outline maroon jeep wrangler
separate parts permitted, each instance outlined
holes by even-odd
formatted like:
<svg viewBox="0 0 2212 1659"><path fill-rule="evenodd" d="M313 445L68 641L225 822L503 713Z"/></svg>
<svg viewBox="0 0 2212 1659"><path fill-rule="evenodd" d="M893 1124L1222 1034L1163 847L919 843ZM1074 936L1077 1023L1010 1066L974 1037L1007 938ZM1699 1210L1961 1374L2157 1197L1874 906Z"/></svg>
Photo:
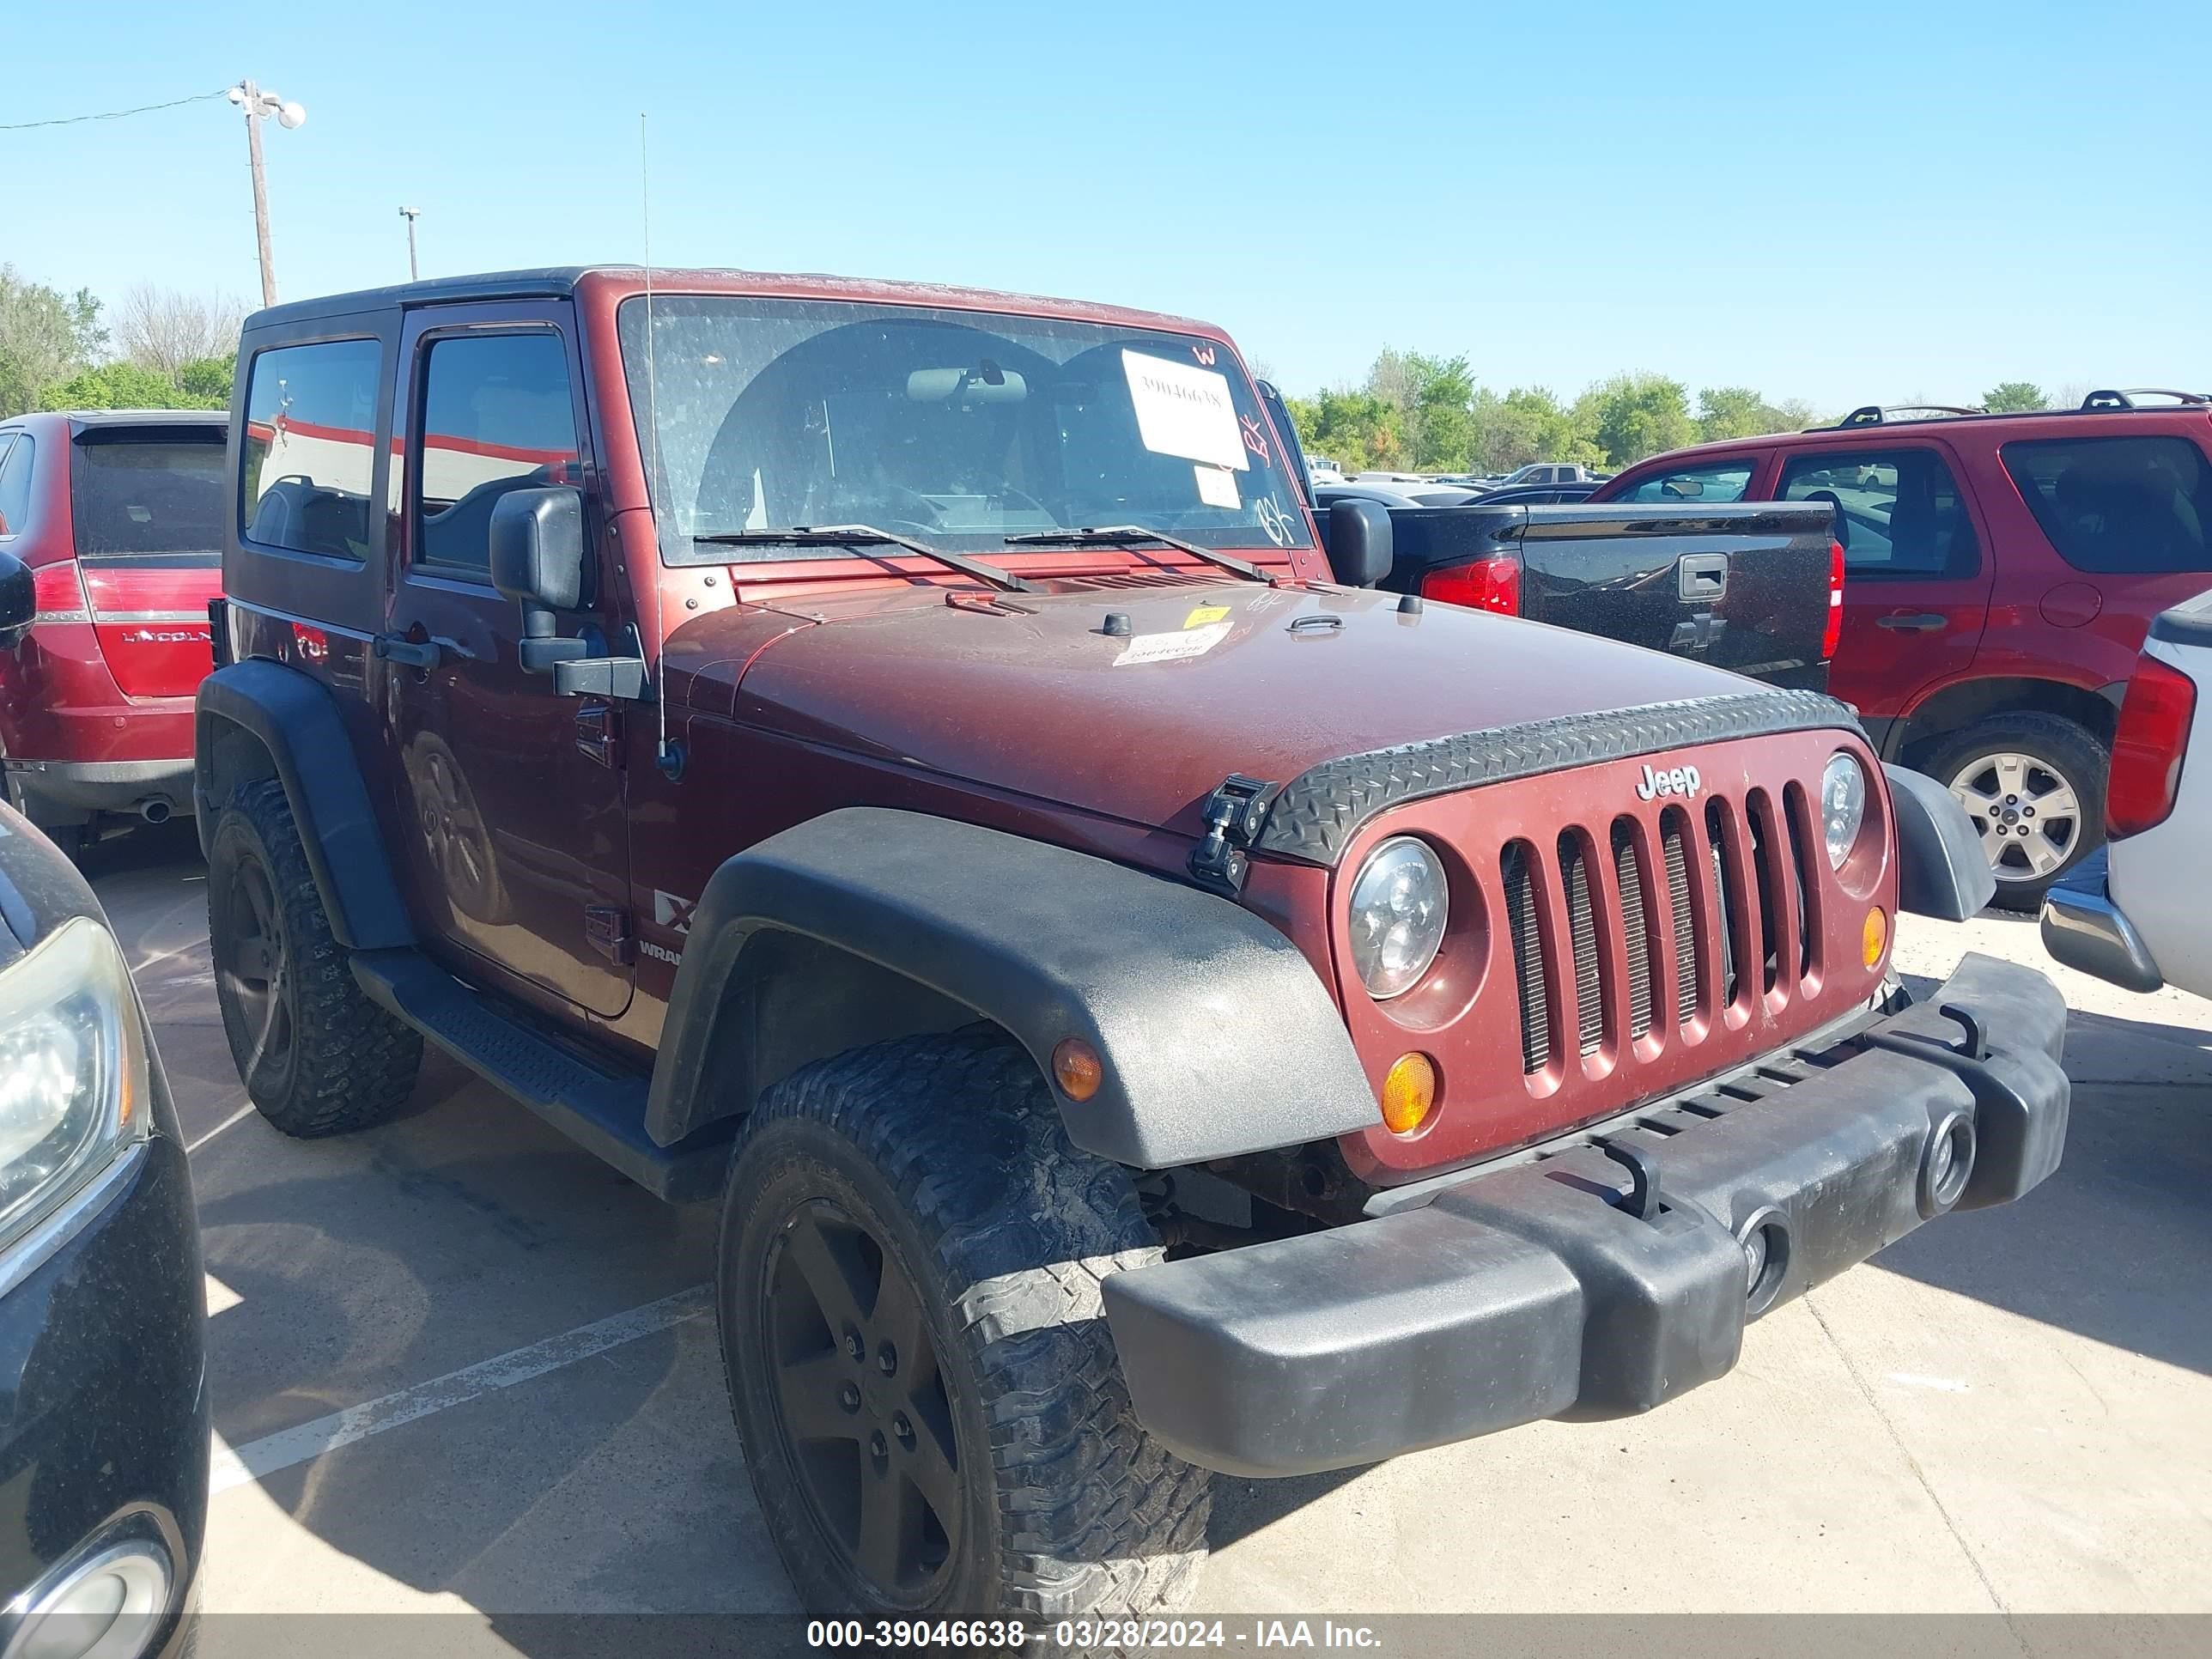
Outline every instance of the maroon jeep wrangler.
<svg viewBox="0 0 2212 1659"><path fill-rule="evenodd" d="M289 1134L362 1129L403 1105L427 1038L660 1195L721 1200L715 1276L726 1372L757 1494L803 1600L821 1612L963 1620L988 1644L1059 1618L1176 1606L1195 1584L1212 1471L1274 1476L1351 1466L1540 1419L1638 1413L1729 1370L1747 1322L1943 1212L2015 1199L2057 1167L2067 1120L2061 1000L2036 973L1972 956L1931 1000L1909 1006L1886 970L1895 914L1972 915L1991 892L1990 865L1946 791L1882 766L1842 705L1656 653L1367 586L1388 567L1388 521L1362 502L1334 507L1328 562L1236 348L1210 326L1094 306L805 276L600 269L431 282L264 310L244 331L216 669L198 694L197 780L222 1017L252 1099Z"/></svg>

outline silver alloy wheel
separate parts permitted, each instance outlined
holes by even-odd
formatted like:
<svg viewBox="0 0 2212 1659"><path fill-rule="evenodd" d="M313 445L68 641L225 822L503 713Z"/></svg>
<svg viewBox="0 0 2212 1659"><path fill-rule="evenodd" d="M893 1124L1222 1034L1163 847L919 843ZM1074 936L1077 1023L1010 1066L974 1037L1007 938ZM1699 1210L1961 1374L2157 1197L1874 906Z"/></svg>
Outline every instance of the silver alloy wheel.
<svg viewBox="0 0 2212 1659"><path fill-rule="evenodd" d="M2072 783L2044 758L2007 750L1970 760L1949 781L1949 789L1974 824L1999 882L2038 882L2055 874L2078 846L2083 830L2079 797Z"/></svg>

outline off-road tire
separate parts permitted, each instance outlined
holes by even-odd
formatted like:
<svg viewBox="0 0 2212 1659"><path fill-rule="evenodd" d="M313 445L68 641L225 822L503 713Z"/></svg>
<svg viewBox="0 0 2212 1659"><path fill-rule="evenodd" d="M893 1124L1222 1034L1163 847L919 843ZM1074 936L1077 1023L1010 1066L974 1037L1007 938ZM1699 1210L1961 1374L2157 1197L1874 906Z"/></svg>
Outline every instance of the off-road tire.
<svg viewBox="0 0 2212 1659"><path fill-rule="evenodd" d="M1103 1277L1163 1258L1125 1170L1075 1150L1033 1060L999 1032L975 1030L861 1048L808 1066L769 1090L747 1122L733 1158L720 1218L717 1299L726 1378L757 1495L804 1605L823 1616L1023 1620L1032 1631L1062 1616L1137 1616L1182 1606L1194 1589L1205 1553L1211 1478L1156 1443L1135 1420L1102 1307ZM957 1431L963 1528L925 1601L887 1606L828 1529L802 1480L778 1403L776 1357L769 1353L774 1241L798 1224L793 1212L826 1199L863 1222L916 1290Z"/></svg>
<svg viewBox="0 0 2212 1659"><path fill-rule="evenodd" d="M2033 913L2046 890L2103 842L2106 791L2109 768L2109 749L2095 734L2069 718L2039 711L2025 710L1996 714L1928 742L1916 751L1912 764L1948 789L1962 769L1981 757L2013 752L2033 759L2072 787L2078 807L2076 828L2062 863L2040 875L2011 877L2001 867L1994 903L1999 908Z"/></svg>
<svg viewBox="0 0 2212 1659"><path fill-rule="evenodd" d="M221 811L210 841L209 890L210 952L226 1037L249 1097L265 1119L286 1134L304 1139L356 1131L385 1121L405 1103L412 1091L422 1054L421 1036L368 998L350 972L347 951L335 941L281 781L264 779L242 783ZM264 1041L234 975L239 938L234 919L240 884L258 869L274 901L271 921L285 972L283 1018L289 1030L277 1048Z"/></svg>

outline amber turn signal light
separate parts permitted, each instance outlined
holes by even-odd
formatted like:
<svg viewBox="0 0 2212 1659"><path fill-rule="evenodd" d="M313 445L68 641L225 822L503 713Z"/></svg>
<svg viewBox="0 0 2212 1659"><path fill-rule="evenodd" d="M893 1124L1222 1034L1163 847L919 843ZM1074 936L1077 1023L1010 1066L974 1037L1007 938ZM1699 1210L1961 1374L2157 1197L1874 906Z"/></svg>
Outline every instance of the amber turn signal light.
<svg viewBox="0 0 2212 1659"><path fill-rule="evenodd" d="M1413 1051L1398 1057L1387 1073L1382 1093L1382 1107L1384 1123L1395 1134L1410 1134L1420 1127L1431 1113L1436 1100L1436 1073L1433 1061L1427 1055Z"/></svg>
<svg viewBox="0 0 2212 1659"><path fill-rule="evenodd" d="M1865 918L1863 929L1863 958L1865 966L1871 969L1881 960L1887 941L1887 919L1884 911L1879 906L1869 908Z"/></svg>
<svg viewBox="0 0 2212 1659"><path fill-rule="evenodd" d="M1053 1052L1051 1065L1055 1081L1064 1094L1077 1103L1087 1102L1097 1093L1103 1077L1103 1060L1093 1047L1080 1038L1068 1037L1058 1043Z"/></svg>

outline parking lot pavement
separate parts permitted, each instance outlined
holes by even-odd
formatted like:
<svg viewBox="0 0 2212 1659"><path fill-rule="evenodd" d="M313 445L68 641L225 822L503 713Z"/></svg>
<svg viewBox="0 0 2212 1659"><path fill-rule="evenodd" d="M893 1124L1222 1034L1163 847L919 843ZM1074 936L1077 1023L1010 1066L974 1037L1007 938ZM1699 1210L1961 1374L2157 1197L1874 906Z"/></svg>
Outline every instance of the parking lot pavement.
<svg viewBox="0 0 2212 1659"><path fill-rule="evenodd" d="M1221 1613L1425 1611L2212 1611L2212 1006L2172 992L2140 999L2057 969L2075 1012L2068 1063L2077 1085L2066 1167L2017 1206L1949 1218L1753 1328L1737 1374L1632 1423L1538 1426L1346 1475L1277 1483L1223 1482L1202 1603ZM287 1141L246 1109L216 1015L204 936L204 876L186 825L109 843L92 855L96 883L136 969L191 1145L211 1289L210 1379L220 1441L204 1590L210 1610L770 1611L794 1605L748 1489L724 1400L703 1284L710 1270L710 1217L663 1206L453 1066L430 1062L410 1114L378 1131L314 1144ZM1905 925L1898 960L1908 975L1940 977L1969 948L2045 965L2028 922L1990 917L1962 927Z"/></svg>

